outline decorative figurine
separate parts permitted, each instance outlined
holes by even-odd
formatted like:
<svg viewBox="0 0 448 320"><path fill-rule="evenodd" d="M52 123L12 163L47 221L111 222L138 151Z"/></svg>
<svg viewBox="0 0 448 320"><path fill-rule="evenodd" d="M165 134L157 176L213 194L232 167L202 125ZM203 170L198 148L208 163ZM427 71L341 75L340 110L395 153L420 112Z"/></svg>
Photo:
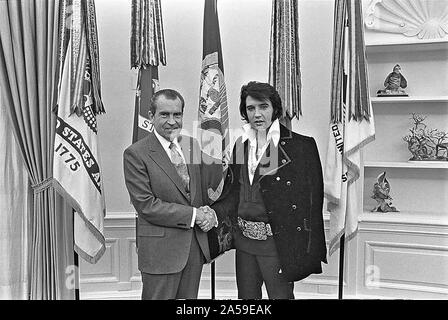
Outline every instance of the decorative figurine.
<svg viewBox="0 0 448 320"><path fill-rule="evenodd" d="M399 212L396 207L392 206L392 199L389 195L390 191L390 185L388 181L385 177L387 172L383 172L377 177L377 181L374 185L373 193L372 198L377 201L377 205L371 212Z"/></svg>
<svg viewBox="0 0 448 320"><path fill-rule="evenodd" d="M393 71L386 78L384 83L385 89L377 91L377 97L386 96L409 96L404 90L407 86L407 81L401 73L401 68L399 64L396 64L393 69Z"/></svg>
<svg viewBox="0 0 448 320"><path fill-rule="evenodd" d="M427 129L427 125L423 123L426 117L422 115L412 113L412 119L415 126L409 129L410 133L402 139L408 143L408 149L413 156L408 160L413 161L448 161L448 132L440 131L437 129Z"/></svg>

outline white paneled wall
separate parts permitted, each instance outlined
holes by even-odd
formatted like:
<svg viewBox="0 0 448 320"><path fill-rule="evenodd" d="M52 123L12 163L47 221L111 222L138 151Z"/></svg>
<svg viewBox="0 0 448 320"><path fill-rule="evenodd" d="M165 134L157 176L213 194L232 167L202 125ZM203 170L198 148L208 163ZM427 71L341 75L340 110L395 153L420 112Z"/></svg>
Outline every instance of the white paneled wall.
<svg viewBox="0 0 448 320"><path fill-rule="evenodd" d="M344 298L422 299L448 299L448 227L446 223L411 219L395 219L387 215L364 214L360 218L359 232L356 237L346 244L344 290ZM137 257L135 247L135 221L131 212L126 214L112 214L107 217L105 225L106 245L106 252L99 262L93 266L81 260L81 299L140 299L141 287L140 274L137 267ZM339 252L335 252L328 260L328 264L324 265L323 274L313 275L295 284L295 298L320 299L336 299L338 290ZM234 267L234 251L230 251L216 261L216 299L237 299L237 294ZM210 265L204 265L200 287L199 298L207 299L211 297L210 281L211 275ZM325 218L325 228L328 233L328 217Z"/></svg>
<svg viewBox="0 0 448 320"><path fill-rule="evenodd" d="M357 264L357 269L363 271L357 274L357 294L372 294L387 297L414 298L429 299L448 298L448 229L446 224L437 224L430 221L385 222L373 221L363 221L357 241L360 246Z"/></svg>

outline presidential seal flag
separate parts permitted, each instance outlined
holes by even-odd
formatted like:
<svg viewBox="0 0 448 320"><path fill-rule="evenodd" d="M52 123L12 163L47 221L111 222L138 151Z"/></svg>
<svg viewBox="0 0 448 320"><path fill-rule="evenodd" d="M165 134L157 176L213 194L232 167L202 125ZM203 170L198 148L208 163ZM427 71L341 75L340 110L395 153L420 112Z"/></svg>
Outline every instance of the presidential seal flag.
<svg viewBox="0 0 448 320"><path fill-rule="evenodd" d="M230 157L229 128L228 111L226 89L224 78L224 72L217 7L217 0L205 0L204 12L203 35L203 53L202 68L200 80L199 111L198 110L199 130L199 141L203 152L212 158L222 160L223 170L219 175L226 172ZM217 200L222 191L223 181L221 178L219 186L208 188L208 196L213 201Z"/></svg>
<svg viewBox="0 0 448 320"><path fill-rule="evenodd" d="M82 258L91 263L96 263L101 257L105 250L105 241L103 233L103 224L105 212L105 201L98 147L96 114L105 112L101 101L99 67L94 4L92 0L63 1L61 16L63 26L60 42L60 71L58 93L56 131L54 146L53 165L53 172L56 189L74 209L74 246L76 251Z"/></svg>
<svg viewBox="0 0 448 320"><path fill-rule="evenodd" d="M339 247L341 235L345 235L345 239L349 240L355 235L358 228L358 214L363 211L359 182L361 166L361 149L375 138L374 120L368 88L367 68L366 63L361 4L358 0L337 0L335 4L335 23L331 98L331 119L329 129L329 141L326 160L324 180L324 190L327 203L327 210L330 214L330 244L329 253L331 254Z"/></svg>
<svg viewBox="0 0 448 320"><path fill-rule="evenodd" d="M203 177L202 177L210 204L217 200L222 192L230 158L229 128L227 100L219 26L217 7L217 0L205 0L204 9L202 67L200 79L200 85L198 119L199 120L198 137L204 156ZM217 228L213 228L207 233L210 251L211 260L214 260L231 248L231 230L230 217L219 221ZM212 263L212 279L214 279L214 263Z"/></svg>

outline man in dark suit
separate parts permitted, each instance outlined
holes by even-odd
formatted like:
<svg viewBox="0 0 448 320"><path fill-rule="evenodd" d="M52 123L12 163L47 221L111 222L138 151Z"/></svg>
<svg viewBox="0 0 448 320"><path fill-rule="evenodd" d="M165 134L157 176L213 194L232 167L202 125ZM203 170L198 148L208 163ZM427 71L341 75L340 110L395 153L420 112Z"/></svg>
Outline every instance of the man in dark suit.
<svg viewBox="0 0 448 320"><path fill-rule="evenodd" d="M282 113L282 103L278 92L270 84L252 81L242 87L240 98L240 114L246 123L243 127L243 134L235 143L223 192L219 200L211 206L222 220L228 216L232 218L236 227L232 237L236 249L235 258L238 297L242 299L262 299L262 286L264 282L269 299L293 299L294 282L301 280L314 273L322 273L321 261L326 263L326 247L322 213L323 193L323 182L321 164L315 139L295 133L279 123Z"/></svg>
<svg viewBox="0 0 448 320"><path fill-rule="evenodd" d="M164 89L155 93L151 100L150 119L154 126L154 131L147 136L126 149L123 156L125 181L132 203L138 214L137 232L138 250L138 265L142 275L143 288L142 299L193 299L197 297L202 267L210 258L206 232L216 225L216 216L209 208L201 207L205 200L201 180L201 161L203 157L197 142L190 137L180 135L184 106L184 99L176 90Z"/></svg>

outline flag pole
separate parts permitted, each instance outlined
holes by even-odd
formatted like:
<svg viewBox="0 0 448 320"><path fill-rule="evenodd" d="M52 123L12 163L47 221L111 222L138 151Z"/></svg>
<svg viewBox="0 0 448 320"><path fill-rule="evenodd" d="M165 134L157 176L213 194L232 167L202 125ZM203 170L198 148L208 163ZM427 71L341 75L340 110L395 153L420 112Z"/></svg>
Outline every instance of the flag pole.
<svg viewBox="0 0 448 320"><path fill-rule="evenodd" d="M223 165L221 172L217 171L210 178L214 181L215 174L219 174L219 179L222 183L225 178L222 174L224 173L227 162L225 155L229 146L229 124L227 100L224 77L224 69L219 25L217 0L204 0L203 33L203 39L202 60L199 95L199 108L198 113L199 127L199 140L202 152L212 158L215 153L218 149L212 150L218 146L204 142L209 141L216 141L217 135L221 141L221 152L223 152ZM211 299L215 299L215 260L211 264ZM221 193L220 184L212 196L208 195L210 200L216 201ZM220 253L219 242L218 243L217 256ZM212 256L212 252L210 252L212 260L217 258Z"/></svg>
<svg viewBox="0 0 448 320"><path fill-rule="evenodd" d="M345 233L341 235L340 242L340 246L339 265L339 274L338 295L338 299L341 300L343 299L343 294L344 266L345 245Z"/></svg>
<svg viewBox="0 0 448 320"><path fill-rule="evenodd" d="M77 253L73 247L74 258L74 262L75 282L75 300L80 300L79 285L79 257ZM73 238L73 244L75 244L74 222L74 220L75 211L73 208L72 211L72 218Z"/></svg>
<svg viewBox="0 0 448 320"><path fill-rule="evenodd" d="M345 246L345 234L344 232L340 238L339 264L338 299L341 300L343 299L344 271ZM344 59L343 68L343 99L344 106L347 102L348 89L347 87L348 79L348 75L345 74L346 62ZM348 52L347 44L349 23L349 17L345 16L343 37L343 41L345 53L344 54L345 56ZM348 14L346 6L348 4L344 4L344 14Z"/></svg>
<svg viewBox="0 0 448 320"><path fill-rule="evenodd" d="M75 279L75 300L80 300L79 283L79 271L78 273L79 267L79 258L78 254L74 251L74 256L75 274L76 278Z"/></svg>
<svg viewBox="0 0 448 320"><path fill-rule="evenodd" d="M211 264L211 299L215 300L215 262L214 260Z"/></svg>

